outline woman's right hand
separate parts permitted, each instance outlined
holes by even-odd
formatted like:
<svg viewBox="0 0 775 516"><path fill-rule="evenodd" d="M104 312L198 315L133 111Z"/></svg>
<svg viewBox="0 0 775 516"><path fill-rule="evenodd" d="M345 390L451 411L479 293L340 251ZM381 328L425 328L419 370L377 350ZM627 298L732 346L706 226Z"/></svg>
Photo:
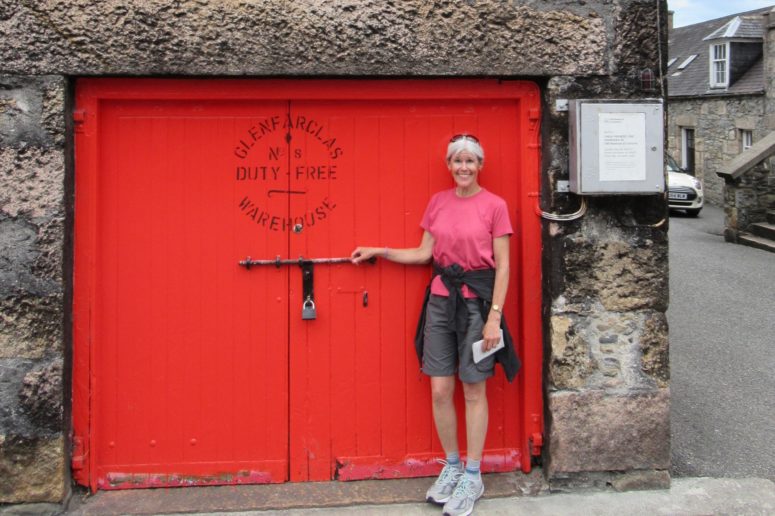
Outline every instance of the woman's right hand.
<svg viewBox="0 0 775 516"><path fill-rule="evenodd" d="M357 247L351 254L351 260L353 264L358 264L363 261L371 259L375 257L385 257L386 248L364 247Z"/></svg>

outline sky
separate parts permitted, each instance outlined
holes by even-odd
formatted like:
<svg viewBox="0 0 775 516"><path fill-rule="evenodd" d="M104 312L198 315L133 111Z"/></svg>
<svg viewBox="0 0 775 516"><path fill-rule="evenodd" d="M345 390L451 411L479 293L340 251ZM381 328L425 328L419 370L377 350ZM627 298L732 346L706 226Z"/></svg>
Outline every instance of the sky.
<svg viewBox="0 0 775 516"><path fill-rule="evenodd" d="M733 14L766 7L775 7L775 0L668 0L668 9L674 11L674 27L679 27L693 24Z"/></svg>

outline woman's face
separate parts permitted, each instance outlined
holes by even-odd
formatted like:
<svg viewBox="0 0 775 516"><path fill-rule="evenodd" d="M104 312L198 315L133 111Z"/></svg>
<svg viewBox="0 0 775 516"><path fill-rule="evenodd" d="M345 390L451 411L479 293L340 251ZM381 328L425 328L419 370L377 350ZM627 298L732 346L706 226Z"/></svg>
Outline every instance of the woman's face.
<svg viewBox="0 0 775 516"><path fill-rule="evenodd" d="M457 186L464 189L479 185L477 179L482 166L477 157L469 151L463 150L450 158L448 162L448 167Z"/></svg>

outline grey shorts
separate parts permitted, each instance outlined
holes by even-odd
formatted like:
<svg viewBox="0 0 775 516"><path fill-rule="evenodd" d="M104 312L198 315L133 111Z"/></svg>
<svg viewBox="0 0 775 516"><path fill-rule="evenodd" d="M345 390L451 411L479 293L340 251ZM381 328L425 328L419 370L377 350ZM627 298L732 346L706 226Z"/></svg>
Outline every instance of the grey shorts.
<svg viewBox="0 0 775 516"><path fill-rule="evenodd" d="M429 376L453 376L456 370L461 381L465 383L477 383L485 380L493 375L495 358L493 354L476 364L473 361L472 343L482 339L484 323L480 312L478 299L470 299L466 301L469 313L467 330L462 342L458 342L453 322L448 321L445 308L446 298L432 294L429 298L426 311L426 318L424 332L423 363L422 371Z"/></svg>

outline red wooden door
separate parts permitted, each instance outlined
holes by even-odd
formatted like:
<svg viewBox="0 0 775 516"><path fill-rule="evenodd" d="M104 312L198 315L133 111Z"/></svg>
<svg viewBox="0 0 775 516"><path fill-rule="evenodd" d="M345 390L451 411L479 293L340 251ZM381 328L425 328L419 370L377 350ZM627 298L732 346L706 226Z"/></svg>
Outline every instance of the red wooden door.
<svg viewBox="0 0 775 516"><path fill-rule="evenodd" d="M487 155L482 184L507 199L513 215L512 276L506 313L526 364L516 383L508 384L500 371L489 384L490 426L487 443L485 470L529 469L529 438L540 437L540 237L530 195L538 188L538 91L532 84L484 82L332 82L87 80L78 82L76 157L76 200L74 314L74 374L75 478L96 488L213 483L271 482L431 475L441 450L432 427L428 381L420 373L411 342L429 269L381 262L375 265L323 264L314 266L315 320L302 320L302 270L297 266L239 268L238 259L347 257L355 245L415 246L421 235L419 222L430 195L453 184L442 160L448 138L459 131L472 131L481 138Z"/></svg>

